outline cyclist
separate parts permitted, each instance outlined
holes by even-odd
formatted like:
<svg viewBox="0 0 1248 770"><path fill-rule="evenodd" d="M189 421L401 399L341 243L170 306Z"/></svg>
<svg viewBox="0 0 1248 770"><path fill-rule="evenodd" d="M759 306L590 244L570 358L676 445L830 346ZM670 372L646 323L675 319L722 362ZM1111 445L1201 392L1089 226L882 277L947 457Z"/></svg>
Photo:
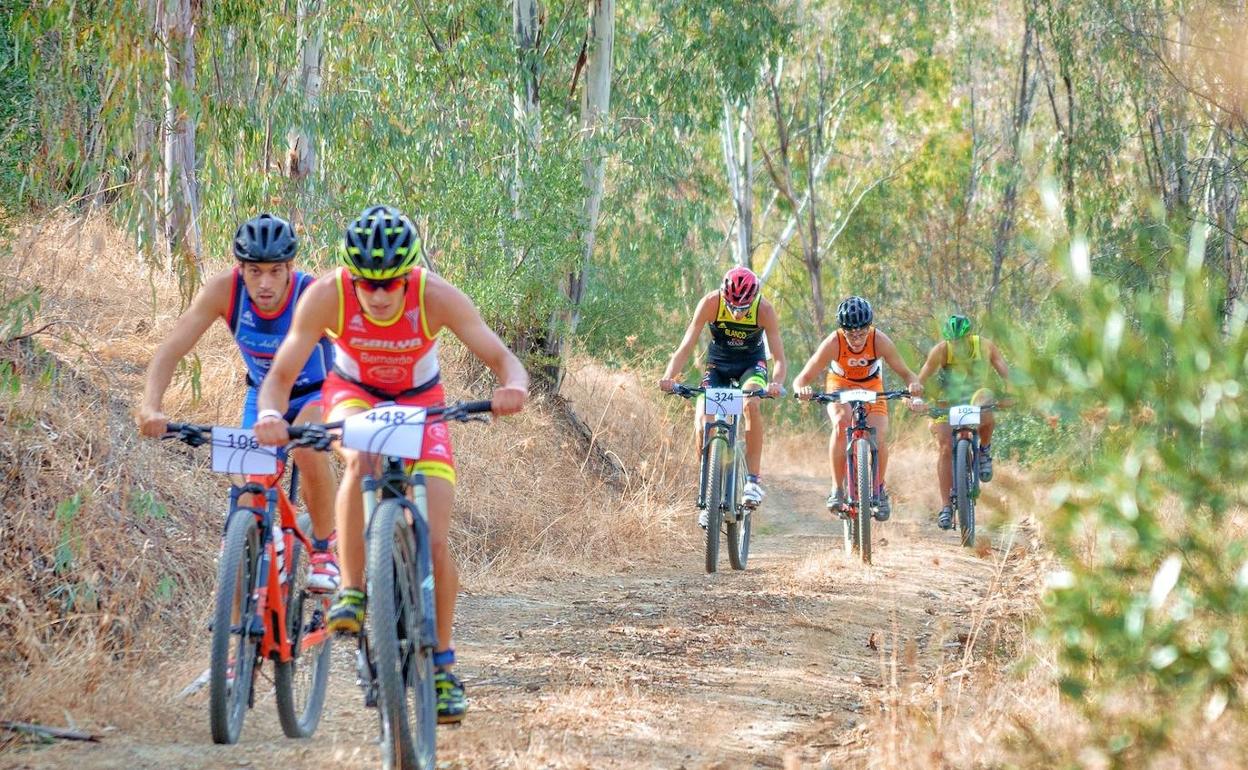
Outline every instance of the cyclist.
<svg viewBox="0 0 1248 770"><path fill-rule="evenodd" d="M955 314L948 317L942 327L943 340L932 347L918 377L920 383L924 383L934 374L938 374L938 390L942 399L953 403L982 405L995 402L995 395L986 386L990 376L989 367L997 373L1004 383L1008 378L1008 368L998 348L989 340L971 332L972 324L967 316ZM947 501L936 517L940 529L951 529L953 525L952 489L953 485L952 452L952 431L946 414L930 420L929 429L938 442L937 478L939 499ZM979 429L980 441L980 480L987 483L992 477L991 439L995 424L994 413L990 410L982 413ZM925 408L916 404L916 410Z"/></svg>
<svg viewBox="0 0 1248 770"><path fill-rule="evenodd" d="M148 367L138 422L142 435L158 438L165 433L168 420L160 405L177 365L217 318L225 322L232 332L247 370L247 390L241 426L248 429L256 423L258 387L265 379L275 352L290 327L291 321L314 278L293 268L299 242L290 223L279 217L263 213L238 226L232 245L237 264L210 277L159 347ZM339 569L332 551L334 476L327 456L308 449L295 449L290 455L301 471L302 485L312 523L309 590L331 593L339 587ZM284 417L291 422L321 422L321 388L333 357L328 339L317 339L294 379L291 402Z"/></svg>
<svg viewBox="0 0 1248 770"><path fill-rule="evenodd" d="M705 295L698 304L681 343L671 358L659 383L662 391L671 392L677 375L683 370L697 343L703 327L708 328L711 336L702 383L703 387L730 387L736 382L746 393L764 389L770 396L778 396L788 368L779 331L778 316L772 304L761 296L761 281L749 268L737 266L727 271L719 289ZM760 468L763 445L763 423L757 399L747 399L745 403L745 436L748 477L741 494L747 504L758 505L766 494L760 483ZM767 350L775 361L774 377L768 379ZM702 432L699 424L696 431L700 447ZM704 511L699 524L706 524Z"/></svg>
<svg viewBox="0 0 1248 770"><path fill-rule="evenodd" d="M887 335L873 326L873 310L867 299L852 295L839 304L837 312L838 329L825 338L794 381L795 394L800 398L808 400L814 391L810 384L826 368L825 392L847 389L863 389L884 392L882 362L886 364L907 383L910 393L916 396L922 393L921 381L905 363L895 345ZM849 404L828 403L828 411L833 423L829 444L829 453L835 484L826 501L827 508L842 518L847 517L846 476L846 448L843 436L853 420ZM891 516L891 503L884 483L888 457L887 437L889 422L887 401L876 401L868 406L868 424L876 430L878 449L878 474L876 478L876 519L883 522Z"/></svg>
<svg viewBox="0 0 1248 770"><path fill-rule="evenodd" d="M324 332L332 338L336 357L333 371L327 377L322 394L329 421L336 421L386 402L431 407L445 404L438 359L438 334L447 328L497 375L502 384L492 393L493 410L498 416L520 412L527 398L528 376L520 361L485 324L468 296L418 264L420 236L411 220L393 207L373 205L347 226L340 252L341 266L311 285L260 393L257 436L262 443L278 446L288 440L285 406L300 365ZM455 471L447 424L437 422L426 425L421 452L414 468L426 476L430 543L434 571L438 646L434 658L439 722L459 722L468 708L462 685L450 669L455 661L451 635L459 577L447 543L454 495ZM339 447L345 468L336 506L343 584L331 608L328 627L337 632L359 633L365 622L365 549L361 478L375 467L377 456Z"/></svg>

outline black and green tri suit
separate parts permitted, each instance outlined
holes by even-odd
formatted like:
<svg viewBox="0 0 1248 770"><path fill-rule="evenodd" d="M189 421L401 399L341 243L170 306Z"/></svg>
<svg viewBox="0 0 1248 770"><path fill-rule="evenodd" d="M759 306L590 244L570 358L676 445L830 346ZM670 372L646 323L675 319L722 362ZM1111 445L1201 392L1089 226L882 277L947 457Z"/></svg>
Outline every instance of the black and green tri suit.
<svg viewBox="0 0 1248 770"><path fill-rule="evenodd" d="M702 381L703 387L732 387L734 383L743 388L754 382L763 389L769 384L764 337L765 332L759 321L760 296L756 296L746 314L740 319L734 318L728 309L722 295L718 299L718 310L716 320L708 325L712 338L708 351L707 368Z"/></svg>

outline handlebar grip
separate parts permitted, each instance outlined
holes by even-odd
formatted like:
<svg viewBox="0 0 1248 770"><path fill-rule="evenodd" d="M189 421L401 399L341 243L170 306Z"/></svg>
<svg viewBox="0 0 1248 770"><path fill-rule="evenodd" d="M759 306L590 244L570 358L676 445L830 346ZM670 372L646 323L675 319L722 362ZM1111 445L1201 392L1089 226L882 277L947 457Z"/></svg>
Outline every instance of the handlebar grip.
<svg viewBox="0 0 1248 770"><path fill-rule="evenodd" d="M469 414L488 413L492 411L492 402L489 400L478 400L480 401L463 402L461 407L465 413Z"/></svg>

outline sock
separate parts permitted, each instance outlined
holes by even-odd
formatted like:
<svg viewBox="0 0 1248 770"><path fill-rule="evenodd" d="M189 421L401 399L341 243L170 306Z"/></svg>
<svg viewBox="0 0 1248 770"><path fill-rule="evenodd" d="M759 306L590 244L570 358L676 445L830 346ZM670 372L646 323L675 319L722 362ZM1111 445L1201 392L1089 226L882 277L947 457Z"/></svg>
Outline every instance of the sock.
<svg viewBox="0 0 1248 770"><path fill-rule="evenodd" d="M980 446L980 450L982 454L987 455L991 454L991 443L982 443Z"/></svg>
<svg viewBox="0 0 1248 770"><path fill-rule="evenodd" d="M747 481L753 483L758 484L760 479L760 474L747 474Z"/></svg>
<svg viewBox="0 0 1248 770"><path fill-rule="evenodd" d="M433 663L435 668L442 669L448 668L456 662L455 657L455 653L453 648L447 648L446 650L436 651L433 655Z"/></svg>

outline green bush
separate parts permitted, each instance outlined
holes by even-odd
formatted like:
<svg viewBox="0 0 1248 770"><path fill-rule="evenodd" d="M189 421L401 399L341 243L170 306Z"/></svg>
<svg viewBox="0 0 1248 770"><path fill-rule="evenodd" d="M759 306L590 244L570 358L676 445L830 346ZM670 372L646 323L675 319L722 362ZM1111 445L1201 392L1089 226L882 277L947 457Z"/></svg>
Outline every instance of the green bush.
<svg viewBox="0 0 1248 770"><path fill-rule="evenodd" d="M1116 766L1139 766L1199 719L1214 720L1237 698L1248 673L1248 543L1228 512L1245 503L1245 389L1248 349L1243 303L1233 318L1223 316L1225 291L1204 263L1205 233L1199 224L1186 245L1163 259L1158 281L1130 292L1093 275L1088 247L1077 239L1072 245L1070 276L1055 299L1073 325L1058 355L1015 351L1038 406L1095 443L1068 467L1068 480L1054 488L1055 509L1046 532L1065 569L1053 575L1046 596L1043 636L1058 647L1062 692L1082 709L1093 729L1091 738Z"/></svg>

